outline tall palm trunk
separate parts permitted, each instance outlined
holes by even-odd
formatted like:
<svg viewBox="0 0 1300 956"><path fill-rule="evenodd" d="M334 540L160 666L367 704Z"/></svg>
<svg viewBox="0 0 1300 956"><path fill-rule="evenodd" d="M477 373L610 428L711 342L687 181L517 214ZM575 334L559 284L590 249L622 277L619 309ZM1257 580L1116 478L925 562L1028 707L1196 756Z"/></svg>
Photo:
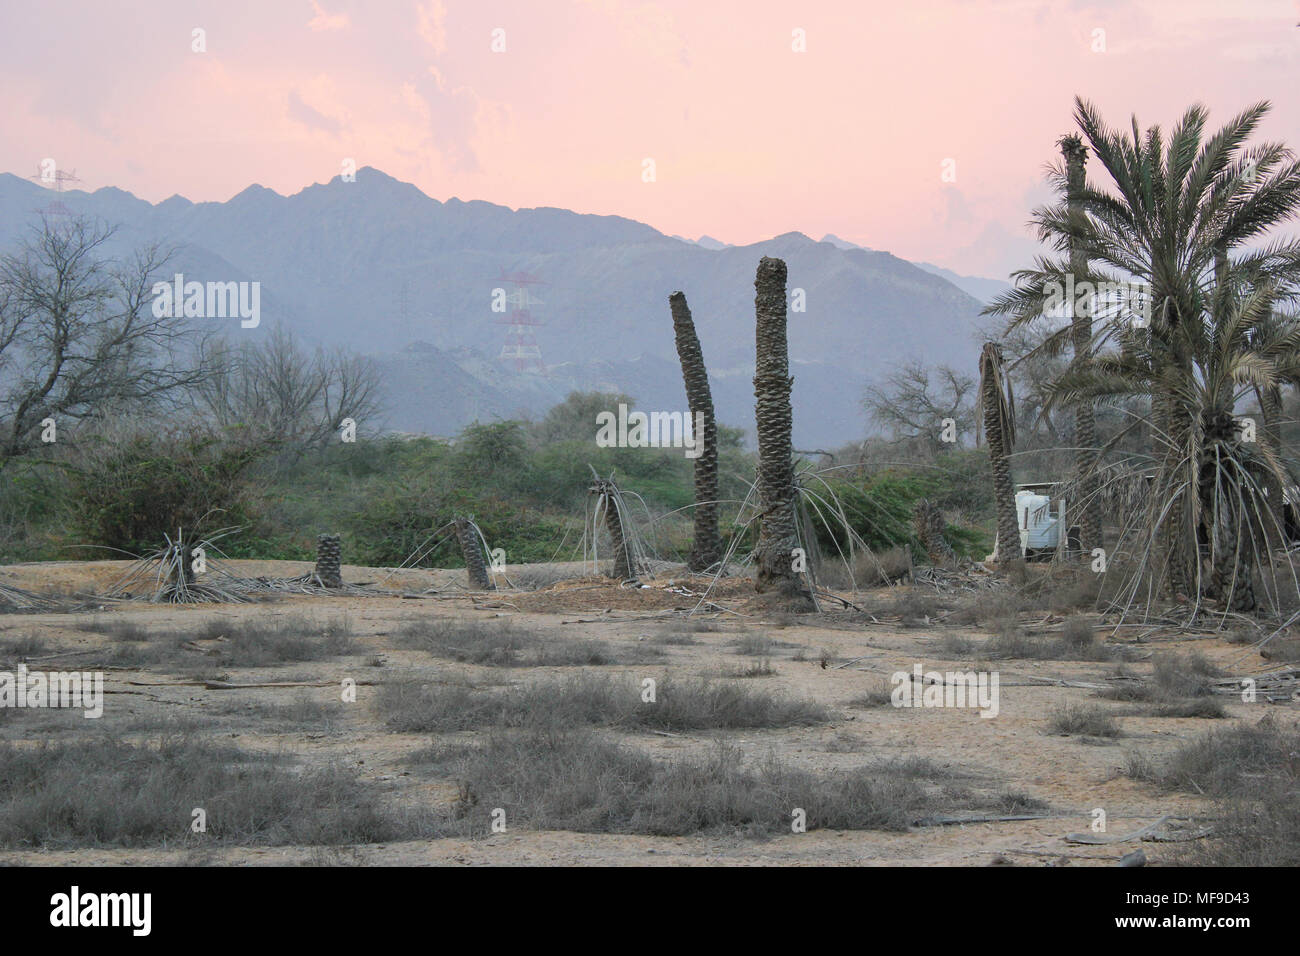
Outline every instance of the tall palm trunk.
<svg viewBox="0 0 1300 956"><path fill-rule="evenodd" d="M1200 582L1200 550L1194 509L1198 492L1200 463L1195 458L1193 413L1179 384L1191 381L1193 364L1182 319L1185 309L1172 289L1153 285L1151 335L1152 375L1159 384L1152 397L1152 458L1160 463L1150 505L1152 520L1160 522L1154 531L1157 549L1164 564L1164 586L1169 598L1189 599L1198 595Z"/></svg>
<svg viewBox="0 0 1300 956"><path fill-rule="evenodd" d="M1004 569L1023 575L1025 565L1020 540L1008 455L1014 442L1014 405L1009 386L1004 386L1002 350L994 343L985 343L980 358L980 404L992 471L997 520L997 562Z"/></svg>
<svg viewBox="0 0 1300 956"><path fill-rule="evenodd" d="M675 334L676 346L682 370L692 427L702 420L702 429L694 437L696 442L702 442L702 448L694 463L694 489L695 499L693 540L687 566L693 571L702 572L721 561L722 549L718 523L718 458L716 422L707 371L691 314L684 293L677 291L669 299Z"/></svg>
<svg viewBox="0 0 1300 956"><path fill-rule="evenodd" d="M1160 522L1156 530L1157 545L1165 565L1165 587L1170 597L1191 597L1197 590L1196 569L1199 563L1199 550L1191 512L1195 483L1187 473L1191 425L1186 410L1173 395L1159 394L1152 401L1155 426L1154 442L1165 447L1152 450L1160 463L1158 476L1151 503L1153 520Z"/></svg>
<svg viewBox="0 0 1300 956"><path fill-rule="evenodd" d="M1254 544L1249 540L1252 530L1249 513L1248 477L1242 473L1238 464L1240 452L1224 453L1219 451L1231 442L1236 423L1232 415L1226 412L1215 418L1211 425L1215 451L1210 453L1202 469L1202 496L1206 501L1206 513L1211 523L1210 548L1211 571L1209 589L1212 595L1222 601L1225 610L1247 612L1256 609L1256 599L1253 584L1253 566Z"/></svg>
<svg viewBox="0 0 1300 956"><path fill-rule="evenodd" d="M1075 413L1076 475L1079 501L1073 506L1079 519L1081 549L1085 554L1102 545L1102 529L1095 471L1097 441L1094 400L1086 399L1077 404ZM1085 185L1087 150L1079 136L1070 135L1062 138L1059 145L1066 164L1067 180L1067 200L1072 232L1069 242L1070 270L1077 284L1086 280L1089 267L1088 259L1082 248L1082 243L1074 231L1081 226L1083 214L1081 195ZM1092 338L1092 309L1081 309L1071 301L1071 337L1074 366L1081 364L1089 354Z"/></svg>
<svg viewBox="0 0 1300 956"><path fill-rule="evenodd" d="M1285 545L1285 522L1286 514L1282 482L1272 468L1265 467L1261 484L1266 494L1267 504L1263 518L1263 534L1270 551ZM1281 421L1283 410L1281 387L1275 384L1263 389L1259 395L1262 417L1262 441L1274 460L1281 460Z"/></svg>
<svg viewBox="0 0 1300 956"><path fill-rule="evenodd" d="M1211 586L1214 594L1223 601L1226 611L1249 612L1256 609L1257 603L1253 583L1253 550L1249 541L1243 539L1243 533L1248 535L1247 524L1238 513L1237 502L1226 502L1216 511L1214 524Z"/></svg>
<svg viewBox="0 0 1300 956"><path fill-rule="evenodd" d="M797 545L792 439L791 378L788 373L788 352L786 318L786 263L778 258L762 257L756 273L756 340L755 407L759 457L757 485L761 517L759 539L755 554L757 565L756 591L781 591L793 595L799 591L793 566L793 550Z"/></svg>

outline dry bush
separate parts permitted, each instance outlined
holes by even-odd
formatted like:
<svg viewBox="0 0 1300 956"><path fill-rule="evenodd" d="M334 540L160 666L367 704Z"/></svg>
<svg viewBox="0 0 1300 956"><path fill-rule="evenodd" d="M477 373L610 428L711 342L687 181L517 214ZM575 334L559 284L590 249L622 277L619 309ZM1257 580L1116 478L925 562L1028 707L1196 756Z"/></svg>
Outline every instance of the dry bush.
<svg viewBox="0 0 1300 956"><path fill-rule="evenodd" d="M1268 716L1255 724L1211 732L1185 745L1159 766L1137 755L1131 759L1127 772L1130 777L1151 783L1165 790L1176 790L1227 798L1246 798L1251 796L1262 779L1273 775L1296 783L1300 775L1300 732L1294 728L1282 729Z"/></svg>
<svg viewBox="0 0 1300 956"><path fill-rule="evenodd" d="M1197 697L1182 700L1156 701L1143 708L1135 708L1131 713L1135 715L1168 718L1188 718L1219 719L1228 717L1226 709L1219 699L1211 697Z"/></svg>
<svg viewBox="0 0 1300 956"><path fill-rule="evenodd" d="M1046 604L1049 609L1059 613L1080 610L1089 610L1096 607L1101 594L1102 576L1089 570L1072 569L1064 581L1054 581L1046 595Z"/></svg>
<svg viewBox="0 0 1300 956"><path fill-rule="evenodd" d="M1138 705L1124 711L1123 715L1174 718L1222 718L1228 716L1223 703L1213 696L1209 678L1219 675L1218 669L1198 652L1185 655L1164 655L1154 662L1152 678L1148 681L1126 682L1097 692L1096 696L1104 699L1130 702Z"/></svg>
<svg viewBox="0 0 1300 956"><path fill-rule="evenodd" d="M960 602L951 617L952 623L988 626L1001 626L1009 622L1014 623L1025 602L1018 591L999 588L980 592L964 597Z"/></svg>
<svg viewBox="0 0 1300 956"><path fill-rule="evenodd" d="M885 587L908 578L913 567L910 550L905 546L896 546L877 552L855 554L851 576L844 562L837 557L827 558L816 574L818 583L836 590L848 590L855 586L859 589Z"/></svg>
<svg viewBox="0 0 1300 956"><path fill-rule="evenodd" d="M892 688L890 683L882 677L864 693L849 700L847 706L862 709L871 709L890 705L892 701Z"/></svg>
<svg viewBox="0 0 1300 956"><path fill-rule="evenodd" d="M948 657L954 659L964 659L973 657L981 653L983 645L967 638L962 637L951 632L944 632L939 643L940 650Z"/></svg>
<svg viewBox="0 0 1300 956"><path fill-rule="evenodd" d="M1185 654L1173 654L1160 656L1153 663L1153 677L1157 686L1170 697L1192 697L1209 696L1212 692L1209 678L1221 677L1222 671L1198 651Z"/></svg>
<svg viewBox="0 0 1300 956"><path fill-rule="evenodd" d="M905 627L922 626L936 617L943 609L938 595L931 591L919 588L909 588L894 598L887 612L900 617Z"/></svg>
<svg viewBox="0 0 1300 956"><path fill-rule="evenodd" d="M546 588L563 581L570 580L578 576L572 568L562 568L545 565L533 565L526 568L520 568L508 571L507 577L512 585L523 590L537 590Z"/></svg>
<svg viewBox="0 0 1300 956"><path fill-rule="evenodd" d="M770 659L765 656L756 661L743 667L735 668L726 667L722 669L720 676L728 678L750 678L775 676L779 673L772 667Z"/></svg>
<svg viewBox="0 0 1300 956"><path fill-rule="evenodd" d="M41 656L49 652L49 648L44 639L34 632L30 632L19 636L0 640L0 660L17 662L28 658Z"/></svg>
<svg viewBox="0 0 1300 956"><path fill-rule="evenodd" d="M718 633L724 629L717 621L707 620L688 619L683 621L674 622L663 626L652 639L654 643L668 645L690 645L698 643L692 635L703 633Z"/></svg>
<svg viewBox="0 0 1300 956"><path fill-rule="evenodd" d="M1096 643L1096 636L1095 629L1091 622L1082 617L1074 616L1065 620L1062 625L1061 640L1068 645L1081 648L1088 648Z"/></svg>
<svg viewBox="0 0 1300 956"><path fill-rule="evenodd" d="M1300 638L1291 637L1271 640L1260 649L1260 656L1266 660L1282 662L1293 662L1300 661Z"/></svg>
<svg viewBox="0 0 1300 956"><path fill-rule="evenodd" d="M304 688L286 701L226 701L204 712L240 721L250 719L283 732L308 730L328 734L340 729L347 718L348 706L339 701L337 692L325 689L331 696L323 701Z"/></svg>
<svg viewBox="0 0 1300 956"><path fill-rule="evenodd" d="M864 742L844 732L840 732L822 745L822 749L828 753L855 753L861 751L864 747Z"/></svg>
<svg viewBox="0 0 1300 956"><path fill-rule="evenodd" d="M991 638L983 642L965 639L952 635L944 635L941 646L945 653L954 659L978 657L993 660L1104 661L1123 657L1126 649L1094 641L1088 644L1079 643L1072 639L1042 635L1030 636L1012 622L1007 622Z"/></svg>
<svg viewBox="0 0 1300 956"><path fill-rule="evenodd" d="M117 641L138 642L147 642L150 638L150 631L138 622L116 618L110 616L98 615L86 620L78 621L75 626L77 630L107 636Z"/></svg>
<svg viewBox="0 0 1300 956"><path fill-rule="evenodd" d="M1176 849L1175 861L1182 864L1221 867L1300 867L1300 790L1294 777L1281 774L1269 774L1259 781L1250 796L1239 801L1221 801L1212 838Z"/></svg>
<svg viewBox="0 0 1300 956"><path fill-rule="evenodd" d="M1259 635L1255 630L1243 627L1232 627L1222 632L1221 639L1231 645L1240 645L1253 643L1259 639Z"/></svg>
<svg viewBox="0 0 1300 956"><path fill-rule="evenodd" d="M695 645L699 643L690 633L667 625L650 639L657 645L678 646L684 646Z"/></svg>
<svg viewBox="0 0 1300 956"><path fill-rule="evenodd" d="M773 642L768 636L757 634L744 634L733 642L736 654L752 656L763 656L770 655L773 647Z"/></svg>
<svg viewBox="0 0 1300 956"><path fill-rule="evenodd" d="M1280 728L1269 716L1251 726L1212 732L1184 746L1160 765L1138 754L1130 755L1127 774L1163 789L1210 795L1216 799L1216 819L1211 838L1184 845L1175 850L1178 863L1212 866L1300 866L1300 730Z"/></svg>
<svg viewBox="0 0 1300 956"><path fill-rule="evenodd" d="M1092 707L1067 704L1054 710L1049 719L1049 733L1070 736L1112 738L1120 736L1120 728L1112 715L1098 707Z"/></svg>
<svg viewBox="0 0 1300 956"><path fill-rule="evenodd" d="M305 617L288 618L281 621L265 622L254 620L241 621L233 625L209 625L209 632L219 629L226 640L216 645L214 658L218 664L229 667L252 667L319 660L349 654L355 650L355 639L350 622L345 615L321 620Z"/></svg>

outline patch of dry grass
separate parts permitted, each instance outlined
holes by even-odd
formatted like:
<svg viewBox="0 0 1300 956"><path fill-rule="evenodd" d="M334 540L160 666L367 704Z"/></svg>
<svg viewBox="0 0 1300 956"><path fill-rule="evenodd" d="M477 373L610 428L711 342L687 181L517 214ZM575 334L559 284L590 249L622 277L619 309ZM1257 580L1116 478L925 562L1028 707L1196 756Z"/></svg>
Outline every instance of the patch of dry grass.
<svg viewBox="0 0 1300 956"><path fill-rule="evenodd" d="M487 808L502 807L517 820L538 829L673 836L704 832L734 832L755 836L791 832L791 822L801 813L808 829L901 831L929 813L1006 804L1008 794L954 796L925 778L936 771L946 779L957 776L932 766L912 768L908 773L884 764L846 772L816 773L794 768L770 755L747 766L739 749L722 742L708 756L662 761L633 748L583 732L536 732L493 736L483 747L446 753L435 748L423 756L441 769L451 768L461 785L455 813L479 831L487 829Z"/></svg>
<svg viewBox="0 0 1300 956"><path fill-rule="evenodd" d="M148 745L134 745L106 736L95 739L22 746L0 741L0 845L8 848L171 845L210 842L240 845L304 845L371 843L431 836L435 832L426 815L391 808L351 770L336 766L302 769L284 765L283 760L190 738L169 737ZM206 834L190 832L195 807L206 811Z"/></svg>
<svg viewBox="0 0 1300 956"><path fill-rule="evenodd" d="M469 619L429 618L409 621L396 633L396 642L401 646L425 651L436 657L484 666L506 667L557 666L600 666L622 662L635 663L663 653L657 649L646 647L622 654L623 662L608 643L600 641L546 638L520 627L512 621L481 621Z"/></svg>
<svg viewBox="0 0 1300 956"><path fill-rule="evenodd" d="M818 724L830 720L830 712L819 704L727 681L683 680L664 675L656 680L653 702L644 700L645 686L636 678L576 673L560 679L534 681L497 691L464 684L384 684L377 696L377 709L387 728L399 732L443 732L488 728L544 727L559 730L588 726L679 732L708 729L760 729Z"/></svg>

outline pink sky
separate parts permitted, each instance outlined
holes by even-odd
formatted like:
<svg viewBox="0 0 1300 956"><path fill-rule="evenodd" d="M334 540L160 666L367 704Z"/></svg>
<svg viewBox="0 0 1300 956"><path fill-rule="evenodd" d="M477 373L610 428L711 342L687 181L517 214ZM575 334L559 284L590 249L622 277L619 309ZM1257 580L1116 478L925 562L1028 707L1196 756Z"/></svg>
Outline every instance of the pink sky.
<svg viewBox="0 0 1300 956"><path fill-rule="evenodd" d="M1170 123L1194 100L1209 106L1214 126L1258 98L1275 101L1263 137L1299 145L1300 10L1295 0L1172 0L1086 3L1069 0L801 0L142 0L45 0L0 7L0 82L6 106L0 129L0 169L29 177L46 156L80 176L82 189L116 185L155 203L177 192L193 200L224 200L255 182L287 194L338 175L345 157L414 183L430 195L628 216L667 232L744 244L796 229L818 239L825 233L972 274L1005 275L1035 249L1024 225L1033 206L1048 197L1041 178L1077 92L1095 101L1110 122ZM192 52L193 29L206 31L206 53ZM943 160L955 160L956 182L941 180ZM491 51L493 29L504 29L505 52ZM792 50L795 29L806 32L806 53ZM656 182L641 180L646 158L655 161ZM1104 52L1093 52L1098 30L1104 31Z"/></svg>

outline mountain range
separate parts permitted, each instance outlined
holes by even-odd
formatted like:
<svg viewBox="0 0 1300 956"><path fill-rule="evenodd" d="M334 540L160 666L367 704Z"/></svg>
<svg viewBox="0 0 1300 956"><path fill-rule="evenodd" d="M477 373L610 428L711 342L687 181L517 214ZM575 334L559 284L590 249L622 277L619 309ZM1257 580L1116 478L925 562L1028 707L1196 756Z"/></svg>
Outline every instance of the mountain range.
<svg viewBox="0 0 1300 956"><path fill-rule="evenodd" d="M979 310L1006 283L963 276L826 236L819 242L795 231L745 246L668 236L636 220L549 208L512 209L486 201L439 200L368 166L348 182L339 177L287 197L255 184L225 202L192 202L177 195L155 205L117 188L57 193L12 174L0 174L0 249L12 249L21 232L51 203L115 224L117 250L157 240L176 249L167 271L202 281L255 281L261 283L261 325L243 330L237 320L218 319L234 341L283 325L309 343L347 347L374 358L384 375L387 428L449 436L474 420L540 415L574 389L624 391L645 411L686 407L667 299L679 288L687 294L709 369L719 421L753 431L754 271L762 255L786 260L792 297L789 327L796 446L829 447L864 436L863 388L909 358L975 370ZM494 290L517 291L526 287L543 371L519 370L498 358L511 330L493 306ZM521 274L541 280L521 287L502 278Z"/></svg>

